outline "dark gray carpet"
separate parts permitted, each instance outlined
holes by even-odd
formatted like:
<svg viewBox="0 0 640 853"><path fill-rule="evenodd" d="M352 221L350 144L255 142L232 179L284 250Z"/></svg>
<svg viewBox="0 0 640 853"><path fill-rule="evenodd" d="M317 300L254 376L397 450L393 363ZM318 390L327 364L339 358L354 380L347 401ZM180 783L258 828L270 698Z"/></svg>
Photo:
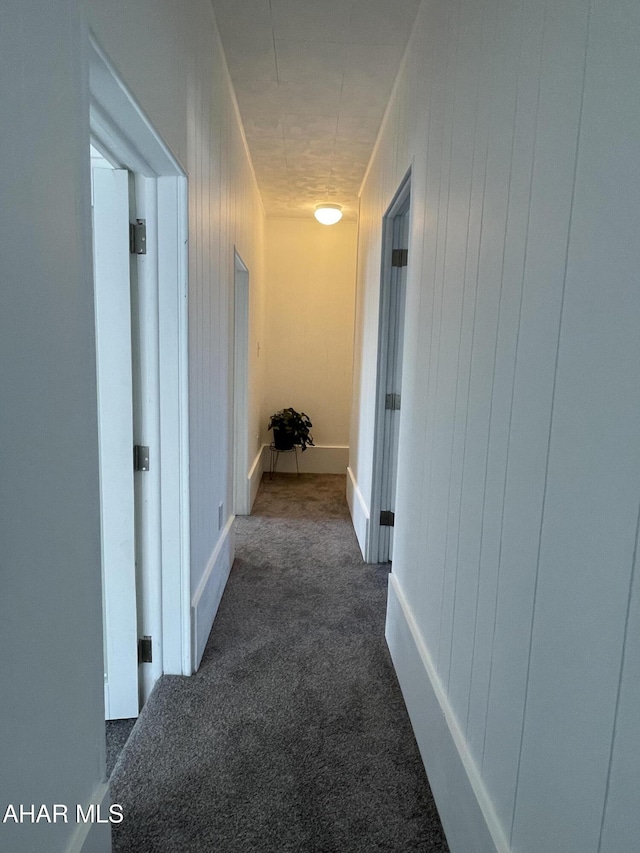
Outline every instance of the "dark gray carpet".
<svg viewBox="0 0 640 853"><path fill-rule="evenodd" d="M123 804L125 821L113 830L115 853L335 853L427 853L448 851L383 637L388 567L362 563L345 502L345 478L331 475L280 475L264 480L251 517L238 519L236 560L198 673L190 678L165 676L158 683L125 747L112 779L112 802Z"/></svg>
<svg viewBox="0 0 640 853"><path fill-rule="evenodd" d="M114 720L106 721L105 727L106 743L106 756L107 778L110 776L121 753L129 737L137 718Z"/></svg>

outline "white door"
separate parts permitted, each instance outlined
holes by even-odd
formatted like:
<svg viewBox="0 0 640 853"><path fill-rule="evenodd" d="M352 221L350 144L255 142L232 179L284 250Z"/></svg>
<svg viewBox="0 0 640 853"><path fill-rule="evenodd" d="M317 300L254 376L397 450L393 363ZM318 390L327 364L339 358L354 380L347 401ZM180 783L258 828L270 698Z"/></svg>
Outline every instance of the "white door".
<svg viewBox="0 0 640 853"><path fill-rule="evenodd" d="M234 501L233 512L238 515L247 515L251 513L251 497L248 477L249 459L248 394L249 290L249 272L236 251L234 270L234 359L233 363L234 385L233 431L234 453Z"/></svg>
<svg viewBox="0 0 640 853"><path fill-rule="evenodd" d="M131 320L129 264L129 208L127 171L94 167L92 175L95 305L99 441L103 585L103 617L105 660L105 719L133 718L138 716L138 680L133 443Z"/></svg>
<svg viewBox="0 0 640 853"><path fill-rule="evenodd" d="M382 508L395 515L395 499L396 493L402 374L407 271L409 216L407 209L393 219L393 246L391 274L389 278L390 286L387 343L386 397L384 435L384 461L382 475ZM381 545L391 561L393 554L393 526L384 526L381 537ZM388 550L385 546L385 538L388 542Z"/></svg>

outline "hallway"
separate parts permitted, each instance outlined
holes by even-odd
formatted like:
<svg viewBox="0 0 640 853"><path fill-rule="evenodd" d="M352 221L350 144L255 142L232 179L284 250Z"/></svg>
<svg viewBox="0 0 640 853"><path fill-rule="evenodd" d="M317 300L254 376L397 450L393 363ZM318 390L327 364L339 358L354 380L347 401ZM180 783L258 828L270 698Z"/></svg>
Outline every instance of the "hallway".
<svg viewBox="0 0 640 853"><path fill-rule="evenodd" d="M163 676L144 709L112 776L111 802L123 804L124 822L113 830L114 853L205 853L376 853L442 853L448 851L384 639L387 567L363 564L344 499L345 477L336 475L278 475L272 480L264 478L251 516L237 518L237 557L199 670L193 677Z"/></svg>

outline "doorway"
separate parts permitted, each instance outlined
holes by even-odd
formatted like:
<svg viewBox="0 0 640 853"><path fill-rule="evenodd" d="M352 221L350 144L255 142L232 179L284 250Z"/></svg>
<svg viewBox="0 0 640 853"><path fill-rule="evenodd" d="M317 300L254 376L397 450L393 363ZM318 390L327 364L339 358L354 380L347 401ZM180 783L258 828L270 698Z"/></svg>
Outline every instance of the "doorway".
<svg viewBox="0 0 640 853"><path fill-rule="evenodd" d="M393 554L393 533L395 522L395 507L398 451L401 411L401 392L403 359L407 276L409 257L410 209L410 173L403 181L383 219L382 262L378 338L378 359L371 512L371 520L367 545L367 562L391 562Z"/></svg>
<svg viewBox="0 0 640 853"><path fill-rule="evenodd" d="M251 511L251 484L248 476L249 456L249 413L248 409L249 391L248 387L249 305L249 271L236 250L234 256L234 318L233 322L234 336L233 386L234 392L233 417L233 512L237 515L248 515Z"/></svg>
<svg viewBox="0 0 640 853"><path fill-rule="evenodd" d="M118 481L110 500L113 513L103 506L103 563L107 570L107 552L119 559L120 570L105 579L103 600L107 682L105 711L108 718L135 717L161 674L192 674L190 600L187 285L187 190L184 171L147 120L98 44L90 37L90 126L92 146L111 168L98 170L111 176L94 177L94 218L96 222L96 253L106 254L106 278L102 279L96 262L96 323L100 454L107 452L106 437L118 421ZM120 402L105 403L103 381L111 369L118 376L115 387ZM118 669L126 673L126 704L119 704L113 699ZM107 483L114 468L101 463L101 489ZM122 525L120 539L107 527L116 516ZM111 299L114 303L110 317L101 312ZM101 244L111 229L114 242ZM112 201L102 207L110 192ZM96 201L101 210L96 220Z"/></svg>

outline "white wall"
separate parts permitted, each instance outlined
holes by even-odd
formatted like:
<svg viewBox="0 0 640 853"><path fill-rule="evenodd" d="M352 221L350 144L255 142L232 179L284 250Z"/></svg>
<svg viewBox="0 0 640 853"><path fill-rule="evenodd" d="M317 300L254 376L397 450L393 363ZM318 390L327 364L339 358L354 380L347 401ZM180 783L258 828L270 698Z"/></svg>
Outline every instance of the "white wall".
<svg viewBox="0 0 640 853"><path fill-rule="evenodd" d="M453 853L498 849L532 853L600 853L634 849L640 836L639 814L630 799L640 786L638 599L634 583L640 492L640 357L637 223L640 217L640 97L638 92L640 8L625 0L515 3L511 0L425 0L362 196L354 393L350 467L366 511L370 494L381 217L407 169L412 165L412 218L395 545L386 632Z"/></svg>
<svg viewBox="0 0 640 853"><path fill-rule="evenodd" d="M89 22L92 30L161 135L189 174L189 297L191 549L191 575L195 664L199 662L233 559L231 459L232 401L231 375L234 244L251 273L250 364L251 462L259 451L259 422L263 371L256 344L262 335L263 277L263 209L247 155L223 54L208 0L192 0L186 5L175 0L144 1L132 5L128 0L89 0ZM223 523L218 525L219 505L223 503Z"/></svg>
<svg viewBox="0 0 640 853"><path fill-rule="evenodd" d="M61 0L40 4L9 0L3 6L0 33L0 100L2 115L0 189L0 366L0 679L3 687L0 702L0 799L3 816L7 804L88 803L100 789L104 774L104 739L96 391L91 252L87 76L81 64L81 22L76 4ZM8 824L0 825L0 848L17 852L66 851L76 824ZM109 849L107 834L97 849Z"/></svg>
<svg viewBox="0 0 640 853"><path fill-rule="evenodd" d="M87 23L152 122L189 174L189 247L192 576L196 656L206 637L232 560L230 442L232 390L228 378L234 242L252 272L252 336L261 336L263 212L245 151L211 11L207 0L141 0L89 0L82 12L77 0L50 0L47 4L9 0L3 6L0 34L0 102L2 106L0 244L2 279L0 290L0 362L2 373L2 405L0 415L0 629L2 693L2 766L0 802L5 803L85 804L104 795L104 723L102 674L97 434L90 213ZM0 847L16 853L53 853L80 848L75 823L0 825ZM258 435L262 399L251 400L252 434ZM91 837L91 850L109 849L107 831ZM260 362L252 361L252 389L260 388ZM223 530L218 530L218 504L225 507Z"/></svg>
<svg viewBox="0 0 640 853"><path fill-rule="evenodd" d="M268 294L264 345L267 362L262 430L263 440L269 444L274 435L267 431L269 416L280 409L291 406L308 414L313 423L312 434L316 445L298 456L303 471L345 473L348 450L353 350L357 226L355 222L343 221L333 226L324 226L311 219L268 219L266 225L266 277ZM278 463L278 470L295 470L293 457L282 456Z"/></svg>

